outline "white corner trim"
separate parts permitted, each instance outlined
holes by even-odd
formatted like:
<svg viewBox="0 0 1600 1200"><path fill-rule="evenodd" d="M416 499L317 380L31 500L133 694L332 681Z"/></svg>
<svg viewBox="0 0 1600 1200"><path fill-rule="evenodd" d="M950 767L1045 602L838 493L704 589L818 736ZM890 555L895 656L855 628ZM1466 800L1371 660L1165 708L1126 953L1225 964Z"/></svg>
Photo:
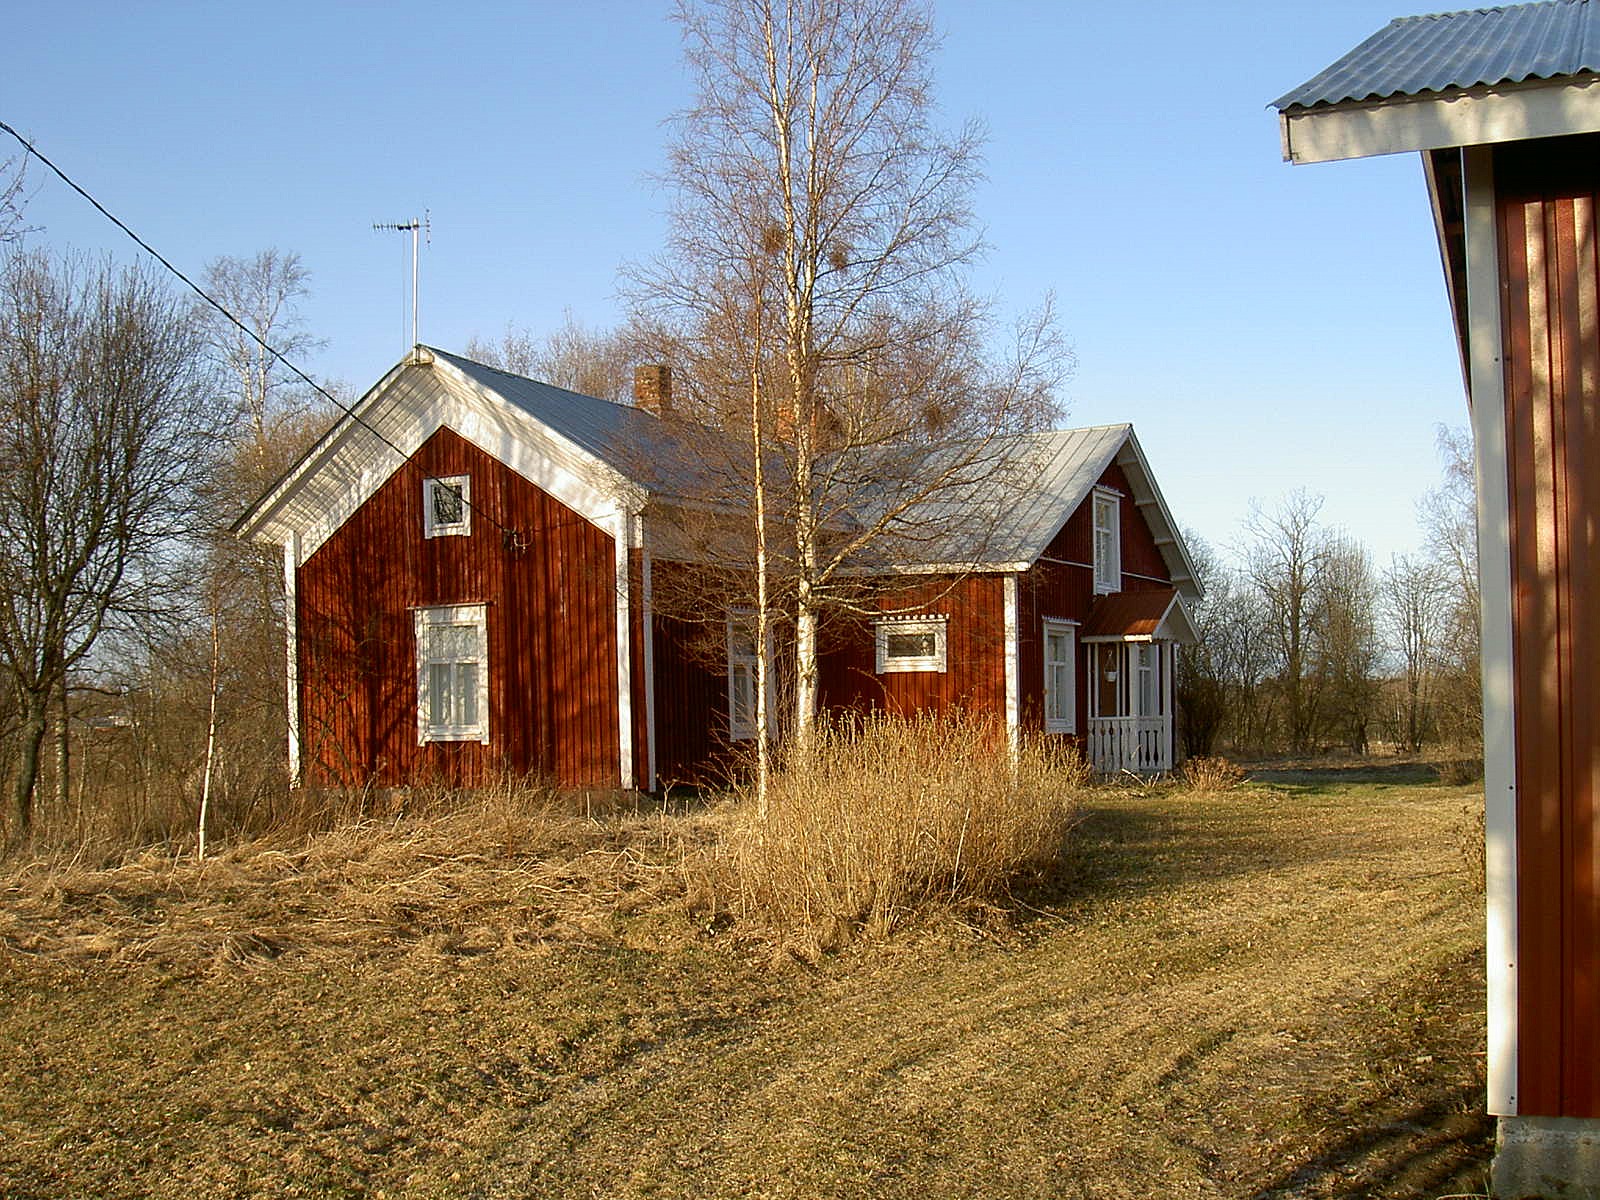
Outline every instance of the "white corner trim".
<svg viewBox="0 0 1600 1200"><path fill-rule="evenodd" d="M297 572L300 560L298 536L291 533L284 541L284 571L286 666L287 743L289 787L298 788L302 782L300 698L299 694Z"/></svg>
<svg viewBox="0 0 1600 1200"><path fill-rule="evenodd" d="M1286 111L1279 114L1283 158L1296 164L1331 161L1404 152L1469 146L1600 131L1600 77L1586 76L1400 97Z"/></svg>
<svg viewBox="0 0 1600 1200"><path fill-rule="evenodd" d="M642 649L646 731L647 773L645 790L654 793L658 787L657 731L654 656L653 621L653 560L648 545L644 544L645 519L641 514L634 523L641 549L641 597L643 640Z"/></svg>
<svg viewBox="0 0 1600 1200"><path fill-rule="evenodd" d="M1516 764L1510 518L1498 254L1492 152L1487 146L1464 150L1471 411L1477 473L1479 568L1482 620L1482 691L1484 728L1488 1010L1488 1112L1500 1116L1518 1115L1517 969Z"/></svg>
<svg viewBox="0 0 1600 1200"><path fill-rule="evenodd" d="M618 508L609 524L613 536L616 583L617 675L617 702L619 725L619 768L621 789L630 789L636 786L633 746L632 677L632 659L630 641L630 573L629 568L630 516L626 508Z"/></svg>
<svg viewBox="0 0 1600 1200"><path fill-rule="evenodd" d="M1005 694L1005 714L1008 743L1014 755L1020 749L1020 682L1018 578L1016 574L1006 574L1003 579L1003 623Z"/></svg>

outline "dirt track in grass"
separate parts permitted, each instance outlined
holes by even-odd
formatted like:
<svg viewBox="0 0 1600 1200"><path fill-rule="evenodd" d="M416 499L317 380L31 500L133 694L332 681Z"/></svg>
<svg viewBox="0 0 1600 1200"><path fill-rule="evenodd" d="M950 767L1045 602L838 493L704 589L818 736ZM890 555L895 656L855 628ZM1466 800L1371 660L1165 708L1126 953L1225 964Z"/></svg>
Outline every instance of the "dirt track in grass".
<svg viewBox="0 0 1600 1200"><path fill-rule="evenodd" d="M692 818L575 825L531 839L384 835L263 859L242 853L205 871L147 860L110 872L18 870L0 888L0 1196L693 1196L1432 1197L1481 1191L1490 1130L1482 1105L1482 904L1469 861L1472 791L1409 783L1321 783L1314 778L1202 800L1168 791L1094 794L1065 879L1007 914L960 913L808 966L739 927L690 913L678 880L682 841L712 836Z"/></svg>

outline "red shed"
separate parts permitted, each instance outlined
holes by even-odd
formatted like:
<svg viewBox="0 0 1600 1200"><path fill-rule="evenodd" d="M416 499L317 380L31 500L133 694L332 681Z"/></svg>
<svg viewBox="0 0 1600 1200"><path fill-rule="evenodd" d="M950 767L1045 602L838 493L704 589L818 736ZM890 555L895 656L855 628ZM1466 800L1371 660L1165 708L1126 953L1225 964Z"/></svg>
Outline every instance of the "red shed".
<svg viewBox="0 0 1600 1200"><path fill-rule="evenodd" d="M1600 1196L1600 699L1588 682L1600 652L1600 585L1595 558L1600 484L1591 479L1600 456L1600 12L1585 0L1552 1L1396 20L1308 83L1278 101L1285 158L1302 163L1412 151L1421 152L1467 381L1477 455L1488 854L1489 1110L1501 1118L1495 1194Z"/></svg>

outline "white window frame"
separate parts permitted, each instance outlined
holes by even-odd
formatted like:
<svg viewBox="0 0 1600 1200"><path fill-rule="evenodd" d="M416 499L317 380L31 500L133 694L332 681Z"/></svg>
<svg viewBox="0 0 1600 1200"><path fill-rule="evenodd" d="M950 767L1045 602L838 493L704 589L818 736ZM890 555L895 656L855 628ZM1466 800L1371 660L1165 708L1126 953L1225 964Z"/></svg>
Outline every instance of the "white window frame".
<svg viewBox="0 0 1600 1200"><path fill-rule="evenodd" d="M1077 622L1063 619L1044 618L1043 623L1042 656L1043 670L1044 725L1046 732L1075 734L1077 730L1076 714L1077 652ZM1059 713L1053 702L1057 697L1053 667L1064 666L1066 670L1066 684ZM1064 660L1051 658L1050 649L1052 636L1066 635L1066 655Z"/></svg>
<svg viewBox="0 0 1600 1200"><path fill-rule="evenodd" d="M758 716L757 687L760 676L758 655L753 652L756 639L756 613L750 610L734 610L729 612L726 623L726 644L728 664L727 706L730 741L752 740L755 736ZM748 699L749 713L741 720L737 699L738 679L741 673L748 681ZM752 649L751 653L736 652L736 638L740 633L744 634Z"/></svg>
<svg viewBox="0 0 1600 1200"><path fill-rule="evenodd" d="M489 673L486 604L469 604L414 609L417 667L417 732L419 745L435 742L489 742ZM473 662L477 667L476 721L468 722L454 719L436 720L430 709L430 669L433 665ZM476 655L470 659L442 655L430 646L429 631L446 628L469 628L475 633Z"/></svg>
<svg viewBox="0 0 1600 1200"><path fill-rule="evenodd" d="M876 673L947 672L947 633L948 617L940 615L908 618L887 618L875 622ZM931 654L890 656L889 641L892 634L934 635L934 649Z"/></svg>
<svg viewBox="0 0 1600 1200"><path fill-rule="evenodd" d="M1094 593L1098 595L1121 591L1120 518L1121 494L1107 488L1096 487L1092 494L1092 522Z"/></svg>
<svg viewBox="0 0 1600 1200"><path fill-rule="evenodd" d="M448 536L468 536L471 532L471 497L470 476L466 475L424 478L422 499L425 538ZM461 501L461 516L458 521L446 522L437 520L433 494L440 488L458 489Z"/></svg>

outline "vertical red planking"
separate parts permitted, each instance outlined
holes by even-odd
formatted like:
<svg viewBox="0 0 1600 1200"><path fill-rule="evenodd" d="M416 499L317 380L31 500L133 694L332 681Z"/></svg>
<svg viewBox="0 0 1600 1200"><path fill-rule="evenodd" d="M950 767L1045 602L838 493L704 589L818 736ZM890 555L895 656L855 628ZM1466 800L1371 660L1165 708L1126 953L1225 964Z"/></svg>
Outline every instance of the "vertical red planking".
<svg viewBox="0 0 1600 1200"><path fill-rule="evenodd" d="M1586 474L1600 458L1596 387L1600 385L1600 273L1595 242L1596 139L1521 144L1497 149L1512 575L1517 807L1518 1109L1525 1115L1600 1117L1600 898L1597 894L1596 778L1600 778L1600 706L1591 666L1600 656L1600 598L1595 569L1598 494Z"/></svg>
<svg viewBox="0 0 1600 1200"><path fill-rule="evenodd" d="M445 428L436 434L300 567L302 734L311 778L356 784L369 780L389 784L435 777L470 784L499 769L545 774L568 786L615 786L617 779L616 597L612 537ZM490 743L416 743L415 607L465 603L487 605L490 687ZM474 519L470 537L422 537L422 480L454 473L471 475Z"/></svg>

